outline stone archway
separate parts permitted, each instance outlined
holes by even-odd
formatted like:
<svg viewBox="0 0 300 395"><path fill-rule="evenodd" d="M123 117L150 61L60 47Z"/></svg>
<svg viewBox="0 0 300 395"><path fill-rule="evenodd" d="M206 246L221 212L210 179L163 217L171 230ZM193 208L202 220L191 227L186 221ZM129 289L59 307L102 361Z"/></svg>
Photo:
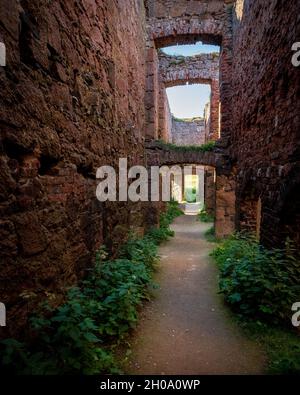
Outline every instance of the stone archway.
<svg viewBox="0 0 300 395"><path fill-rule="evenodd" d="M216 190L215 199L215 229L217 238L223 238L233 233L235 229L236 215L235 202L236 204L235 193L235 170L232 169L227 157L220 149L204 152L199 151L195 146L195 150L185 150L173 149L167 145L165 146L159 142L151 141L146 146L147 167L155 166L192 165L208 166L215 169L215 186ZM151 209L150 211L158 213L161 207L161 202L150 202Z"/></svg>
<svg viewBox="0 0 300 395"><path fill-rule="evenodd" d="M159 107L158 116L159 138L168 141L170 138L171 131L169 130L171 125L170 120L170 113L165 90L166 88L186 84L208 84L211 89L211 95L208 107L205 111L205 122L202 123L205 128L205 139L202 143L209 140L216 140L220 137L219 102L220 98L219 85L219 53L203 54L189 57L177 56L170 56L160 51L158 55L159 63Z"/></svg>
<svg viewBox="0 0 300 395"><path fill-rule="evenodd" d="M219 124L224 145L228 146L230 140L231 126L231 66L231 41L232 37L231 28L231 11L229 2L217 1L212 4L190 2L185 0L179 2L171 1L167 3L150 1L146 1L147 13L147 31L148 35L147 50L147 84L145 100L146 110L146 125L147 123L146 136L147 139L157 139L159 136L159 128L160 126L158 116L159 110L163 109L167 110L160 102L159 93L161 89L158 73L159 67L159 62L158 49L170 45L194 43L199 40L205 43L213 44L221 46L220 62L220 94L221 106L216 106L213 112L217 118L220 112L221 121L218 123L217 129L219 129ZM171 16L165 19L164 15Z"/></svg>

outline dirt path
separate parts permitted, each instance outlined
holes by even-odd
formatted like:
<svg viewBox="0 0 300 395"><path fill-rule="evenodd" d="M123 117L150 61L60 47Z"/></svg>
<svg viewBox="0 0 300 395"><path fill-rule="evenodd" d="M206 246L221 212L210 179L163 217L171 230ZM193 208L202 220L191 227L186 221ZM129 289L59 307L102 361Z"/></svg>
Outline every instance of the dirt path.
<svg viewBox="0 0 300 395"><path fill-rule="evenodd" d="M197 221L195 216L189 216L185 215L176 219L172 226L176 236L160 248L161 266L156 280L160 285L160 289L156 291L156 298L147 305L143 311L140 323L132 339L132 352L126 373L137 374L258 374L263 372L264 358L257 345L244 338L239 329L230 319L227 310L222 303L222 299L217 293L217 271L209 255L213 245L205 240L204 233L211 225L204 224Z"/></svg>

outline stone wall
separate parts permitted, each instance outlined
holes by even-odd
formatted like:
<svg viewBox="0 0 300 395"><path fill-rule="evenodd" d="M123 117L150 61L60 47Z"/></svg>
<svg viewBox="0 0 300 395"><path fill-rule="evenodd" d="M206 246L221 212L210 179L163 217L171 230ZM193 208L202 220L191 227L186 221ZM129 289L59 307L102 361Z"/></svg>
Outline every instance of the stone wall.
<svg viewBox="0 0 300 395"><path fill-rule="evenodd" d="M179 145L201 145L205 143L205 139L204 120L194 120L179 121L173 118L171 135L172 137L172 143Z"/></svg>
<svg viewBox="0 0 300 395"><path fill-rule="evenodd" d="M229 163L228 158L220 149L215 149L211 151L199 151L196 146L195 149L182 149L174 148L157 141L151 141L146 144L146 150L147 162L149 166L161 166L166 165L170 166L175 165L180 165L191 164L200 165L218 168L223 168L228 170Z"/></svg>
<svg viewBox="0 0 300 395"><path fill-rule="evenodd" d="M96 169L103 164L117 165L119 157L128 157L128 164L167 165L199 164L216 168L216 236L225 236L234 231L236 224L241 228L253 231L259 229L262 242L267 245L278 245L288 236L300 241L299 198L300 173L299 104L300 69L291 65L292 44L299 40L300 32L297 20L299 1L237 0L235 8L232 1L168 0L126 0L126 8L121 0L71 0L67 1L15 0L2 0L0 6L0 39L7 47L7 66L0 68L1 95L0 100L0 181L0 257L1 261L0 284L1 301L7 304L8 319L13 316L16 329L25 325L27 314L42 300L50 296L55 303L60 303L67 287L77 282L92 264L96 250L104 242L113 253L127 235L129 227L142 232L145 224L155 224L164 205L160 202L142 206L125 202L102 204L96 200ZM161 138L170 140L170 112L166 101L165 85L197 79L195 75L197 57L184 62L163 56L165 82L160 78L158 49L169 45L199 42L221 44L219 80L209 77L213 93L220 85L221 119L221 137L213 152L186 152L174 151L153 143L144 148L145 140ZM207 129L218 130L212 124L219 114L219 107L211 104L211 118L206 120L204 135L208 136ZM198 74L198 81L208 78L202 55L198 60L202 75ZM216 59L209 59L215 73Z"/></svg>
<svg viewBox="0 0 300 395"><path fill-rule="evenodd" d="M1 87L0 108L1 137L0 156L1 191L0 196L0 249L1 257L0 288L1 302L6 303L8 314L16 328L25 323L27 312L48 295L58 304L67 287L76 282L93 262L96 249L103 243L114 249L114 242L120 243L131 226L143 227L142 210L127 203L101 204L95 198L96 183L95 176L96 168L104 164L116 165L119 157L128 157L129 164L144 164L143 146L145 127L144 95L145 91L145 22L143 2L139 0L126 0L129 6L123 7L120 1L82 0L55 1L25 0L2 0L0 7L0 40L5 43L7 50L7 66L0 69L0 83Z"/></svg>
<svg viewBox="0 0 300 395"><path fill-rule="evenodd" d="M206 103L204 110L204 125L205 141L209 141L210 137L211 125L211 106L209 101L208 103Z"/></svg>
<svg viewBox="0 0 300 395"><path fill-rule="evenodd" d="M212 215L213 217L215 214L215 201L216 197L215 176L215 169L207 167L205 167L204 178L204 196L205 208L208 214Z"/></svg>
<svg viewBox="0 0 300 395"><path fill-rule="evenodd" d="M210 107L210 121L207 136L207 140L217 140L219 137L219 102L220 98L219 83L219 53L203 54L188 57L180 56L169 56L160 51L159 54L159 78L162 84L166 87L181 85L186 83L193 84L209 84L211 88Z"/></svg>
<svg viewBox="0 0 300 395"><path fill-rule="evenodd" d="M162 88L159 81L159 72L158 74L159 67L158 58L158 54L153 41L148 39L147 41L146 54L146 89L144 101L145 101L146 119L146 139L157 139L161 133L159 130L159 107L163 108L164 104L162 105L159 99L164 100L162 95L160 98L160 94L163 95Z"/></svg>
<svg viewBox="0 0 300 395"><path fill-rule="evenodd" d="M228 173L223 171L222 167L216 168L216 181L215 188L216 186L215 205L215 232L217 238L222 238L227 237L235 231L236 225L236 179L235 174L232 170Z"/></svg>
<svg viewBox="0 0 300 395"><path fill-rule="evenodd" d="M200 41L221 46L220 61L220 99L222 103L222 107L223 115L221 121L221 133L223 147L229 146L231 130L231 82L232 42L232 0L218 1L193 1L189 0L169 1L146 0L147 17L148 61L150 66L148 70L150 86L146 96L146 102L151 111L151 115L147 127L149 138L157 138L158 133L157 128L157 122L155 116L157 112L157 97L155 93L155 84L157 84L154 77L157 67L157 59L156 55L157 49L171 45L180 44L190 44ZM219 111L219 106L213 113L218 115Z"/></svg>
<svg viewBox="0 0 300 395"><path fill-rule="evenodd" d="M192 0L173 0L169 1L159 0L147 0L147 15L150 21L149 28L149 32L156 40L161 41L159 46L168 46L173 40L173 35L180 35L178 43L183 45L191 40L197 41L200 33L203 41L209 43L217 41L221 42L223 23L224 1L218 0L212 2Z"/></svg>
<svg viewBox="0 0 300 395"><path fill-rule="evenodd" d="M212 80L219 81L219 53L202 54L193 56L172 56L165 54L162 50L159 53L159 70L162 80L167 87L178 85L178 83L192 82L199 83L206 83L210 84Z"/></svg>
<svg viewBox="0 0 300 395"><path fill-rule="evenodd" d="M149 17L164 18L168 15L171 17L197 17L199 16L204 17L208 15L212 15L214 16L222 13L224 1L216 0L146 0L146 4Z"/></svg>
<svg viewBox="0 0 300 395"><path fill-rule="evenodd" d="M159 93L158 116L158 138L167 142L170 142L172 139L171 135L172 131L172 116L167 95L165 87L162 81L160 79L159 84Z"/></svg>
<svg viewBox="0 0 300 395"><path fill-rule="evenodd" d="M299 131L300 120L299 103L300 69L293 66L291 62L292 54L291 47L294 42L299 41L300 31L298 20L300 1L246 0L238 0L237 5L233 12L233 66L232 73L235 77L232 81L233 102L232 109L232 158L237 164L237 207L241 207L239 222L241 228L254 229L259 216L256 215L256 207L261 197L261 211L260 238L265 245L277 245L288 236L299 240L300 226L295 199L299 199L300 168ZM287 216L287 207L291 208Z"/></svg>

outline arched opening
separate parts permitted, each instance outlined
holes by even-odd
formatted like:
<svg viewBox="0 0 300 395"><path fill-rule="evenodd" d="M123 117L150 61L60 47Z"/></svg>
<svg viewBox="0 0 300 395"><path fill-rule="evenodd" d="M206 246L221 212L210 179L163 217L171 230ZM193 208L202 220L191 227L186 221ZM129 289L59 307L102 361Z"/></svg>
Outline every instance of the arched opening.
<svg viewBox="0 0 300 395"><path fill-rule="evenodd" d="M202 165L192 164L187 165L176 165L181 169L178 173L173 174L171 178L171 198L179 203L186 214L197 214L202 210L207 207L213 208L215 204L215 179L211 180L211 183L207 184L207 168L214 172L214 168ZM215 210L211 209L209 215L213 216Z"/></svg>
<svg viewBox="0 0 300 395"><path fill-rule="evenodd" d="M166 90L166 97L171 114L171 121L168 125L170 129L166 133L169 137L169 141L175 144L183 146L186 145L201 145L210 139L210 130L206 121L209 111L211 96L211 89L209 84L187 84L168 87ZM161 137L163 138L163 133Z"/></svg>
<svg viewBox="0 0 300 395"><path fill-rule="evenodd" d="M148 73L148 92L146 92L146 103L148 127L147 128L147 138L162 139L166 141L170 141L170 136L171 112L167 96L166 89L169 91L171 87L175 87L187 84L204 84L210 86L211 94L200 114L205 120L207 139L212 140L217 140L220 136L220 92L219 73L220 75L219 39L211 41L216 45L205 45L199 42L199 37L195 41L193 35L189 35L188 45L177 45L181 43L183 35L178 34L171 37L159 37L159 39L154 38L153 47L149 50ZM167 44L177 44L171 47ZM183 41L188 40L185 35ZM184 88L176 88L178 91ZM193 44L194 40L197 45Z"/></svg>

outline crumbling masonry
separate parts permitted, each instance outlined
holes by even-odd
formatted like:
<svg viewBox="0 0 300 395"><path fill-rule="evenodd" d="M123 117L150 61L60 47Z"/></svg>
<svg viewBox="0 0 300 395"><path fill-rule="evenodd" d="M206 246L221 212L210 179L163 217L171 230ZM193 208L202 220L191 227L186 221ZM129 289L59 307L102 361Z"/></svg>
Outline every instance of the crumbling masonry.
<svg viewBox="0 0 300 395"><path fill-rule="evenodd" d="M155 225L161 205L124 202L101 203L96 200L96 169L103 164L117 167L119 157L127 157L129 166L136 164L150 165L154 154L162 165L168 163L167 156L178 164L185 164L188 158L179 154L160 152L153 141L158 139L171 140L171 120L164 87L188 81L209 83L212 88L210 120L206 125L205 140L217 140L214 152L193 154L193 163L214 166L216 173L215 207L217 236L227 236L236 229L247 229L256 232L262 243L270 246L282 244L288 236L300 242L299 89L299 69L291 64L291 46L300 39L298 18L299 1L261 0L144 0L70 0L66 1L2 0L0 4L0 41L5 43L7 54L6 67L0 67L1 102L0 107L1 142L0 149L1 188L0 193L0 250L1 258L0 281L0 300L6 304L8 316L16 325L11 331L18 332L26 323L27 316L41 300L50 297L59 305L68 287L76 283L93 263L96 250L104 243L113 253L132 229L140 234L149 226ZM204 55L179 62L161 54L160 48L175 44L199 42L221 45L220 56Z"/></svg>

